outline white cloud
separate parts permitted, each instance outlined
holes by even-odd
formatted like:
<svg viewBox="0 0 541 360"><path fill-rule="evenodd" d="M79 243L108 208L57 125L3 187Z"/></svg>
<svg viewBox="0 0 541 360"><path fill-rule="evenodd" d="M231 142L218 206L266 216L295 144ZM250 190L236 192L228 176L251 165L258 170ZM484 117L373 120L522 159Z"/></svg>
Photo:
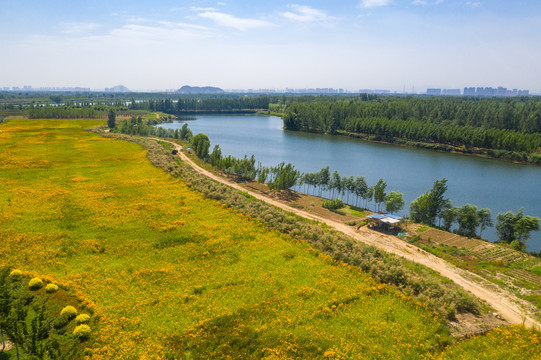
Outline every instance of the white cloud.
<svg viewBox="0 0 541 360"><path fill-rule="evenodd" d="M302 22L327 21L330 20L335 20L336 18L329 15L324 11L307 6L299 5L295 4L288 6L295 12L290 12L290 11L282 13L282 17L283 16L291 20Z"/></svg>
<svg viewBox="0 0 541 360"><path fill-rule="evenodd" d="M191 9L189 10L196 11L218 11L218 9L217 8L207 7L197 7L193 6L189 8Z"/></svg>
<svg viewBox="0 0 541 360"><path fill-rule="evenodd" d="M361 7L368 8L378 7L387 5L389 4L391 0L361 0Z"/></svg>
<svg viewBox="0 0 541 360"><path fill-rule="evenodd" d="M113 29L107 37L116 41L123 41L135 43L142 42L146 40L159 42L163 41L173 43L184 40L208 37L211 35L210 30L206 27L189 24L163 21L159 21L155 23L147 25L127 24L119 28ZM100 38L96 38L98 41Z"/></svg>
<svg viewBox="0 0 541 360"><path fill-rule="evenodd" d="M262 20L245 18L240 18L224 13L212 11L206 11L197 15L197 16L209 19L223 26L228 27L234 28L243 31L251 28L266 27L272 25L267 22Z"/></svg>
<svg viewBox="0 0 541 360"><path fill-rule="evenodd" d="M423 6L430 5L438 5L443 3L445 1L443 0L415 0L411 3L414 5L419 5Z"/></svg>
<svg viewBox="0 0 541 360"><path fill-rule="evenodd" d="M67 23L63 23L64 28L63 32L66 34L71 35L79 35L87 33L92 31L100 27L100 25L98 24L92 23L74 22L71 22Z"/></svg>
<svg viewBox="0 0 541 360"><path fill-rule="evenodd" d="M466 5L470 7L479 7L481 3L479 2L481 1L470 1L466 2Z"/></svg>

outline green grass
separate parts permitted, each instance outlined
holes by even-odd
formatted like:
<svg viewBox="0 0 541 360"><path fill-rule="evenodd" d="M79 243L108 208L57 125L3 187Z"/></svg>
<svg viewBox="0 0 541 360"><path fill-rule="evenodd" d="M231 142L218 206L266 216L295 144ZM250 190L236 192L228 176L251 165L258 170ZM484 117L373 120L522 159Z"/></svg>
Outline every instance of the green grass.
<svg viewBox="0 0 541 360"><path fill-rule="evenodd" d="M345 356L366 352L367 358L407 356L415 359L437 342L436 334L443 332L441 321L424 308L391 288L378 284L367 275L318 253L305 243L268 229L257 222L204 197L150 164L140 146L116 140L102 138L82 128L97 125L95 121L30 120L10 122L1 126L0 151L8 155L0 161L3 187L0 191L0 263L47 276L60 283L66 283L87 302L94 304L100 319L99 330L93 336L91 350L96 358L142 357L169 352L182 355L186 350L200 356L236 354L236 358L257 357L269 351L288 357L298 351L314 359L329 350ZM244 334L254 334L256 345L243 352L216 349L214 344L242 344ZM214 333L216 324L223 324L225 330L219 334ZM198 342L191 341L193 332L201 335Z"/></svg>
<svg viewBox="0 0 541 360"><path fill-rule="evenodd" d="M394 288L378 283L357 268L332 259L301 241L269 229L261 223L204 196L149 163L144 149L134 144L98 136L83 129L97 125L97 121L35 120L12 120L0 126L0 151L5 155L0 161L0 265L10 265L67 286L81 301L94 309L99 322L87 346L93 359L170 358L311 358L415 359L437 353L448 341L443 322L423 305L401 294Z"/></svg>

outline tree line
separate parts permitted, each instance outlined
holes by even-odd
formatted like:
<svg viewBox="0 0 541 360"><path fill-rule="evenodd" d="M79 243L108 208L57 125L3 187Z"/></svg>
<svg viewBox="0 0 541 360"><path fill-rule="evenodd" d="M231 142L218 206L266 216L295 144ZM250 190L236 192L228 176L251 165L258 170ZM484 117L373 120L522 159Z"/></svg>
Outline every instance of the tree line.
<svg viewBox="0 0 541 360"><path fill-rule="evenodd" d="M90 119L103 118L107 116L108 106L98 105L100 106L75 107L71 106L47 106L32 108L28 109L28 118L33 119L77 119L86 118Z"/></svg>
<svg viewBox="0 0 541 360"><path fill-rule="evenodd" d="M449 231L456 225L456 233L464 236L481 238L483 230L493 225L491 210L486 208L480 209L475 205L467 204L460 207L453 206L450 200L444 197L447 190L447 179L436 180L431 188L410 203L410 218L415 221L423 223ZM539 230L540 218L524 215L521 208L515 215L510 211L503 213L498 213L496 217L496 228L499 242L510 244L514 249L524 251L531 232Z"/></svg>
<svg viewBox="0 0 541 360"><path fill-rule="evenodd" d="M287 105L283 119L285 129L332 134L340 133L349 135L362 134L373 136L375 140L383 140L393 142L396 138L415 141L444 144L456 147L493 149L523 153L536 153L541 146L541 98L497 99L445 98L388 97L363 98L329 101L295 102ZM533 156L528 160L541 163L541 156Z"/></svg>
<svg viewBox="0 0 541 360"><path fill-rule="evenodd" d="M451 125L505 129L526 133L541 133L541 97L493 98L450 97L374 96L361 96L354 98L322 98L309 101L295 101L288 106L293 112L299 104L311 104L311 108L322 117L313 121L326 120L330 118L339 122L349 118L380 118L402 120L416 120L428 123Z"/></svg>
<svg viewBox="0 0 541 360"><path fill-rule="evenodd" d="M346 203L349 203L349 195L353 196L355 200L355 205L357 206L364 201L364 208L369 210L369 205L373 200L376 212L381 211L384 207L387 212L396 212L401 210L404 206L403 193L395 192L385 193L387 183L380 178L375 185L369 186L364 177L341 176L337 170L331 174L329 166L322 168L319 172L301 174L299 185L304 187L304 192L309 194L311 189L313 195L323 196L323 192L330 192L331 199L335 199L335 195L338 196L346 197Z"/></svg>
<svg viewBox="0 0 541 360"><path fill-rule="evenodd" d="M376 184L369 186L364 177L342 176L337 170L331 173L329 165L316 172L310 173L301 173L291 164L282 163L272 167L265 167L256 162L254 155L239 158L229 155L223 155L219 145L215 145L210 153L210 140L206 134L198 134L194 136L186 123L179 129L166 129L148 125L139 118L134 118L122 121L118 127L118 131L128 134L149 135L179 139L189 142L194 152L201 158L220 170L246 180L256 180L261 183L267 183L270 188L279 191L289 189L297 185L304 188L304 193L322 197L325 191L330 196L330 200L337 200L339 196L345 197L348 204L350 195L357 205L362 204L362 208L369 209L373 202L375 212L385 211L391 213L400 211L404 206L403 194L396 191L387 192L387 183L381 178ZM455 227L454 231L461 235L481 238L483 230L494 225L490 208L479 209L474 205L468 204L458 207L453 205L444 195L448 188L446 178L435 182L432 187L412 202L409 207L409 215L412 220L450 231ZM515 214L511 212L497 214L496 228L498 235L498 241L510 244L517 250L524 250L531 232L539 229L540 218L524 215L522 209Z"/></svg>
<svg viewBox="0 0 541 360"><path fill-rule="evenodd" d="M267 183L270 189L274 189L278 191L290 189L296 185L301 175L299 171L295 169L292 164L286 164L283 162L275 166L269 167L264 167L259 163L256 168L256 161L253 154L251 157L237 158L231 155L223 156L219 145L215 145L213 151L209 153L210 147L210 140L207 135L201 133L194 136L186 123L179 129L166 129L149 125L140 118L131 117L133 118L122 121L116 127L116 131L126 134L148 136L154 136L177 139L183 140L191 144L192 149L197 156L220 170L243 179L250 180L256 179L262 183Z"/></svg>
<svg viewBox="0 0 541 360"><path fill-rule="evenodd" d="M244 96L242 97L218 97L214 98L200 97L181 97L177 100L167 99L153 99L142 101L137 101L134 99L127 105L129 109L153 111L159 111L171 114L186 111L229 111L252 110L268 110L270 102L277 100L269 96Z"/></svg>

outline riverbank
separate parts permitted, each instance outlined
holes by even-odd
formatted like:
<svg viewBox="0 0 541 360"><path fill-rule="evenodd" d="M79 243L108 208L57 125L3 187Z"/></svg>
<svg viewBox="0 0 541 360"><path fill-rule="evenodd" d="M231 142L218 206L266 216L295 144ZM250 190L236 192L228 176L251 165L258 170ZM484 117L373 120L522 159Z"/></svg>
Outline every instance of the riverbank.
<svg viewBox="0 0 541 360"><path fill-rule="evenodd" d="M434 151L451 153L501 160L516 163L541 166L541 153L535 153L527 155L524 153L520 153L502 150L487 149L479 148L473 148L459 147L445 144L421 142L399 138L385 139L379 136L375 136L366 134L355 133L351 133L344 131L338 131L336 135L341 136L350 137L366 141L377 143L388 144L406 147L411 147L425 149Z"/></svg>
<svg viewBox="0 0 541 360"><path fill-rule="evenodd" d="M268 196L270 190L260 189L259 191L251 185L242 184L222 174L217 173L211 169L204 169L195 163L202 162L192 152L184 152L178 144L170 143L174 145L183 161L188 163L196 172L217 181L242 191L247 198L254 197L296 215L323 223L345 234L370 245L378 247L407 259L427 266L445 276L487 302L496 309L499 315L512 322L534 324L540 325L535 319L538 312L525 302L520 300L510 293L501 289L495 290L494 285L479 276L464 270L459 270L438 258L391 235L373 231L365 228L357 229L352 226L313 213L299 204L291 203L292 199L309 196L292 192L285 198ZM519 306L512 310L501 304L521 303L525 307L530 309L523 313ZM209 167L202 164L205 168Z"/></svg>

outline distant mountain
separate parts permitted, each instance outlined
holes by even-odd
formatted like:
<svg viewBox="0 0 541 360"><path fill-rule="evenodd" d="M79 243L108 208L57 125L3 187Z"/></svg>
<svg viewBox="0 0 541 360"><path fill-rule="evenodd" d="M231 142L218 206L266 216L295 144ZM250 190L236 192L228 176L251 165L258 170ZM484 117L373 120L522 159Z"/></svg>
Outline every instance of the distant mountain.
<svg viewBox="0 0 541 360"><path fill-rule="evenodd" d="M182 86L178 91L177 89L177 93L184 94L221 94L225 91L217 87L209 87L211 86L200 87L194 86L194 87L185 85L187 86Z"/></svg>
<svg viewBox="0 0 541 360"><path fill-rule="evenodd" d="M126 93L132 91L128 89L128 88L122 85L118 85L111 88L105 88L105 92Z"/></svg>

